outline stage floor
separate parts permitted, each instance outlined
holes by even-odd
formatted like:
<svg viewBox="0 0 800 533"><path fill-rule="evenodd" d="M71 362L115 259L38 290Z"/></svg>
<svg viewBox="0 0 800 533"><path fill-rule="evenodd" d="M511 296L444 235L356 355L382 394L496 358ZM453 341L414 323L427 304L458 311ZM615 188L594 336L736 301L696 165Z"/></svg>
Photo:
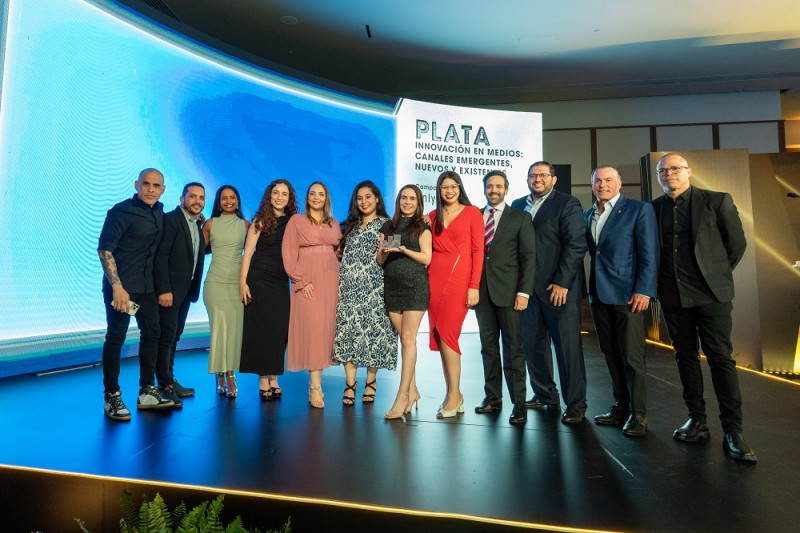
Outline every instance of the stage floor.
<svg viewBox="0 0 800 533"><path fill-rule="evenodd" d="M560 423L558 414L530 410L525 427L509 426L510 402L498 416L474 414L473 409L484 396L478 334L463 334L463 390L467 412L445 422L434 417L445 391L438 354L427 351L427 337L420 334L417 376L422 397L418 409L402 420L383 420L394 399L400 373L380 371L376 404L345 407L340 403L345 375L339 366L323 372L326 409L311 409L307 402L307 373L288 373L279 380L284 393L281 401L260 402L256 375L239 375L239 398L231 400L215 395L213 377L207 374L207 352L201 349L178 353L175 373L183 385L198 388L196 397L186 399L182 411L136 412L138 365L136 359L123 360L121 379L123 398L134 414L131 422L113 422L102 415L102 371L98 366L39 376L20 376L1 379L0 398L5 436L0 442L0 463L60 471L304 497L386 507L486 517L556 528L626 531L796 531L800 520L800 469L796 451L800 438L800 386L751 372L740 371L745 417L745 434L759 457L758 464L740 464L723 453L717 407L705 361L706 395L712 439L690 445L672 440L672 431L686 420L676 368L670 350L648 346L649 435L642 439L625 438L618 428L595 426L590 417L606 411L612 402L610 379L593 335L583 336L588 380L588 421L573 427ZM359 369L358 399L363 391L364 369ZM352 531L368 530L369 524L355 524Z"/></svg>

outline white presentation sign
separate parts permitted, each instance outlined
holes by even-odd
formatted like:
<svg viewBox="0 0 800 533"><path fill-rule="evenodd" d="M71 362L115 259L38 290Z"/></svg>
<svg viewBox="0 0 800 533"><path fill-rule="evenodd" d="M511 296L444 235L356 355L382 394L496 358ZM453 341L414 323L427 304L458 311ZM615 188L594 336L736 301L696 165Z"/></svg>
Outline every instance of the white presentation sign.
<svg viewBox="0 0 800 533"><path fill-rule="evenodd" d="M510 183L507 203L528 193L527 182L527 170L532 163L542 159L542 122L540 113L491 110L435 104L404 99L398 105L396 139L396 191L407 184L415 184L423 191L426 214L435 209L436 181L441 172L454 171L460 175L471 203L480 208L486 205L482 180L485 174L493 170L505 171ZM462 332L474 332L478 330L474 314L469 312L463 326ZM421 325L420 331L427 331L428 323L426 318ZM395 200L386 198L387 206Z"/></svg>
<svg viewBox="0 0 800 533"><path fill-rule="evenodd" d="M510 180L509 202L528 193L526 172L531 163L542 159L542 122L540 113L493 110L442 105L405 99L401 101L397 113L396 190L409 183L417 184L425 195L426 213L435 208L435 187L438 176L445 171L455 171L461 176L471 203L479 208L485 205L482 181L484 175L493 170L503 170Z"/></svg>

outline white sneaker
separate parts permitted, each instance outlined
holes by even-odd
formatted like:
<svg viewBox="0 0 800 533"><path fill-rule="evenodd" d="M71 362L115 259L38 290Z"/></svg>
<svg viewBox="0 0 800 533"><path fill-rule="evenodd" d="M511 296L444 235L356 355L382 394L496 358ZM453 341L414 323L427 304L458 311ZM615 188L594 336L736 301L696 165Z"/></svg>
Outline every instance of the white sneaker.
<svg viewBox="0 0 800 533"><path fill-rule="evenodd" d="M121 398L121 391L117 391L112 394L108 393L104 394L104 409L105 415L114 420L123 421L131 420L131 415Z"/></svg>
<svg viewBox="0 0 800 533"><path fill-rule="evenodd" d="M137 409L150 409L169 408L173 406L174 402L171 400L163 398L160 392L153 385L149 385L144 388L140 389L137 404Z"/></svg>

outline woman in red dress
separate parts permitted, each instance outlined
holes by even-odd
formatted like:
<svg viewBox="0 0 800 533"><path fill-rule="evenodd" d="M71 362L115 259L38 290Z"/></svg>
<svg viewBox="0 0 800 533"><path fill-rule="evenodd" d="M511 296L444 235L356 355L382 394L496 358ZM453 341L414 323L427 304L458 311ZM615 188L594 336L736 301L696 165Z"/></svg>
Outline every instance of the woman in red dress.
<svg viewBox="0 0 800 533"><path fill-rule="evenodd" d="M484 225L481 211L470 203L459 174L449 171L441 174L437 181L437 193L436 210L429 214L433 227L433 252L429 267L430 299L428 313L430 328L430 349L440 351L447 392L445 399L437 414L437 418L449 418L464 412L463 397L460 391L461 355L458 340L464 320L469 309L477 304L484 252Z"/></svg>

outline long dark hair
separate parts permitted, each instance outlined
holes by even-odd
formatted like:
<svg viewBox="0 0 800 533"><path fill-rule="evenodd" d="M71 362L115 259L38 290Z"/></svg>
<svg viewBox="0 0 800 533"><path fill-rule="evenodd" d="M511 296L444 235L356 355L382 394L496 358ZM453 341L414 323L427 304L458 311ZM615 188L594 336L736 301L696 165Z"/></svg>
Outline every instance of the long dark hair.
<svg viewBox="0 0 800 533"><path fill-rule="evenodd" d="M265 191L258 209L252 220L256 233L270 234L278 227L278 218L275 214L271 201L271 195L276 185L281 184L285 185L288 189L289 193L289 201L284 209L284 213L288 218L297 213L298 209L297 197L294 189L290 182L284 179L276 179L269 184Z"/></svg>
<svg viewBox="0 0 800 533"><path fill-rule="evenodd" d="M359 225L361 224L363 215L359 209L357 199L359 190L363 188L369 188L376 198L376 213L378 217L389 218L385 206L381 191L371 180L365 180L356 185L351 196L349 207L348 216L346 220L340 224L342 235L338 249L343 250L350 233Z"/></svg>
<svg viewBox="0 0 800 533"><path fill-rule="evenodd" d="M418 240L419 237L426 228L423 218L424 210L424 200L421 190L415 184L407 184L401 188L397 195L395 206L394 216L392 217L387 235L393 235L397 229L400 221L403 216L400 206L401 196L406 189L412 190L417 198L417 206L415 212L410 218L407 236L410 241Z"/></svg>
<svg viewBox="0 0 800 533"><path fill-rule="evenodd" d="M436 187L436 207L434 223L434 232L439 235L444 227L444 203L442 200L442 194L440 188L444 179L452 179L459 185L459 195L456 202L467 207L472 205L468 198L467 194L464 188L462 180L458 173L451 171L445 171L438 177Z"/></svg>
<svg viewBox="0 0 800 533"><path fill-rule="evenodd" d="M333 221L330 195L328 187L321 181L315 181L310 184L307 190L305 198L305 216L315 225L317 225L317 221L310 215L310 206L308 199L311 188L315 185L320 185L323 189L325 191L326 197L325 203L323 207L323 220L319 222L319 226L327 223L330 228L332 220Z"/></svg>
<svg viewBox="0 0 800 533"><path fill-rule="evenodd" d="M229 189L233 191L237 199L237 207L235 211L235 215L242 219L244 219L241 209L241 199L238 191L233 185L222 185L217 191L215 197L211 214L211 218L219 217L223 212L221 205L221 194L225 189Z"/></svg>

